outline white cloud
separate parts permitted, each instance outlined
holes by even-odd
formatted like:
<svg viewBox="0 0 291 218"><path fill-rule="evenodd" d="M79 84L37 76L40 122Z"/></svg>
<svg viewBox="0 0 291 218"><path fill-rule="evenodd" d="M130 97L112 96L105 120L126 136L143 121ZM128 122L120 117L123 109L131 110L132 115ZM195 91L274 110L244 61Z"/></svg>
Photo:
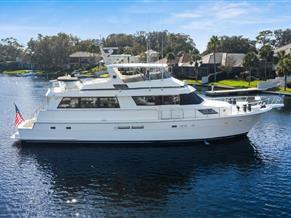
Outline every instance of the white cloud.
<svg viewBox="0 0 291 218"><path fill-rule="evenodd" d="M222 1L220 1L213 4L205 4L200 6L196 9L192 11L188 11L172 14L172 19L174 19L177 21L184 19L194 18L203 19L214 19L217 21L224 21L231 20L235 18L238 18L244 15L250 14L250 13L256 9L253 6L248 3L244 2L233 3L229 3Z"/></svg>
<svg viewBox="0 0 291 218"><path fill-rule="evenodd" d="M178 13L173 15L174 17L179 18L199 18L203 15L199 14L198 14L194 12L186 12L182 13Z"/></svg>
<svg viewBox="0 0 291 218"><path fill-rule="evenodd" d="M202 4L194 10L187 10L183 12L174 13L163 23L177 25L182 29L203 30L213 30L214 33L217 30L223 30L231 28L241 28L241 26L252 25L257 25L278 24L286 22L290 17L282 12L281 16L274 17L270 16L273 12L273 8L272 4L260 4L258 5L247 2L232 2L218 1L220 2Z"/></svg>
<svg viewBox="0 0 291 218"><path fill-rule="evenodd" d="M173 12L170 17L163 20L164 24L174 26L179 31L186 32L192 36L193 36L198 48L202 51L205 47L207 41L211 35L242 35L253 38L260 31L264 29L274 29L291 27L287 24L290 19L290 13L291 5L287 4L275 4L272 2L266 3L268 2L234 1L224 1L212 2L206 1L206 2L194 5L179 11L180 12Z"/></svg>

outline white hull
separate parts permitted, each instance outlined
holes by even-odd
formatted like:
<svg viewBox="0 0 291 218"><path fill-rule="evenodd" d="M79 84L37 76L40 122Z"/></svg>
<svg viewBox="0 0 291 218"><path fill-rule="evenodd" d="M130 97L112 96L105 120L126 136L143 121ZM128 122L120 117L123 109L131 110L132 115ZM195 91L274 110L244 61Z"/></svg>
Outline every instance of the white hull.
<svg viewBox="0 0 291 218"><path fill-rule="evenodd" d="M267 104L259 98L244 98L239 101L235 99L217 100L204 99L196 94L194 88L164 73L163 66L155 64L129 64L108 66L108 79L91 79L87 81L80 81L76 78L68 77L61 77L48 91L46 95L47 106L37 116L20 124L14 137L23 141L64 142L153 142L186 141L222 138L235 136L248 133L259 119L260 115L275 107L274 102ZM131 69L126 76L122 74L127 68ZM124 69L119 72L118 67ZM158 71L152 70L157 67ZM142 69L136 71L137 67Z"/></svg>
<svg viewBox="0 0 291 218"><path fill-rule="evenodd" d="M172 120L149 122L113 122L85 123L36 123L33 129L19 129L19 135L17 137L24 141L68 142L143 142L170 141L185 141L222 138L245 134L250 130L259 119L261 113L257 113L241 116L226 117L207 119L179 120ZM48 128L53 125L55 128L53 131ZM69 125L72 129L66 129ZM138 129L142 127L144 129Z"/></svg>

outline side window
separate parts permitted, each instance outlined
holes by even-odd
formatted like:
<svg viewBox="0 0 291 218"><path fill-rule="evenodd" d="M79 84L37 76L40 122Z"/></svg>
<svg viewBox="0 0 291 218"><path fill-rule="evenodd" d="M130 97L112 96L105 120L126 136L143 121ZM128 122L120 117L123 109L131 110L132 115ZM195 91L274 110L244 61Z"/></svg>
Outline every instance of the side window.
<svg viewBox="0 0 291 218"><path fill-rule="evenodd" d="M73 97L66 97L64 98L63 98L58 106L58 108L79 108L79 98Z"/></svg>
<svg viewBox="0 0 291 218"><path fill-rule="evenodd" d="M164 105L175 104L180 104L180 96L176 95L178 96L162 96L163 98L163 103Z"/></svg>
<svg viewBox="0 0 291 218"><path fill-rule="evenodd" d="M136 105L141 106L152 106L156 105L155 102L155 98L152 96L134 96L133 98L136 104Z"/></svg>
<svg viewBox="0 0 291 218"><path fill-rule="evenodd" d="M81 98L80 99L80 107L83 108L98 108L98 98L94 97L83 97Z"/></svg>
<svg viewBox="0 0 291 218"><path fill-rule="evenodd" d="M119 108L119 104L117 98L113 97L99 97L99 107L102 108Z"/></svg>
<svg viewBox="0 0 291 218"><path fill-rule="evenodd" d="M141 106L149 106L162 105L166 105L179 104L180 102L180 97L175 95L176 96L134 96L133 98L136 104L136 105Z"/></svg>
<svg viewBox="0 0 291 218"><path fill-rule="evenodd" d="M58 108L120 108L119 103L116 97L79 97L81 98L75 97L64 97L58 106Z"/></svg>

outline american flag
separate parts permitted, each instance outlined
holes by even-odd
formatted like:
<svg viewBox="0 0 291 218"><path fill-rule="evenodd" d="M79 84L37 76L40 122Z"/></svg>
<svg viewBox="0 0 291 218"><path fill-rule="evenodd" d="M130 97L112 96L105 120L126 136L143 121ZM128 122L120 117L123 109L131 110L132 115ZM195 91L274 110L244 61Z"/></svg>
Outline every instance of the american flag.
<svg viewBox="0 0 291 218"><path fill-rule="evenodd" d="M16 105L15 103L16 116L15 114L15 124L17 128L24 120L24 119L17 106Z"/></svg>

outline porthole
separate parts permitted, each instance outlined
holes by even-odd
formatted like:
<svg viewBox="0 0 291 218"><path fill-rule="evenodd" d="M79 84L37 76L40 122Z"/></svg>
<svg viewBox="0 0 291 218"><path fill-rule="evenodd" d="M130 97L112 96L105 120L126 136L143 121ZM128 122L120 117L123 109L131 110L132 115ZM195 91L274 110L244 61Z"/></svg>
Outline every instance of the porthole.
<svg viewBox="0 0 291 218"><path fill-rule="evenodd" d="M56 127L55 126L51 126L50 129L56 129Z"/></svg>

